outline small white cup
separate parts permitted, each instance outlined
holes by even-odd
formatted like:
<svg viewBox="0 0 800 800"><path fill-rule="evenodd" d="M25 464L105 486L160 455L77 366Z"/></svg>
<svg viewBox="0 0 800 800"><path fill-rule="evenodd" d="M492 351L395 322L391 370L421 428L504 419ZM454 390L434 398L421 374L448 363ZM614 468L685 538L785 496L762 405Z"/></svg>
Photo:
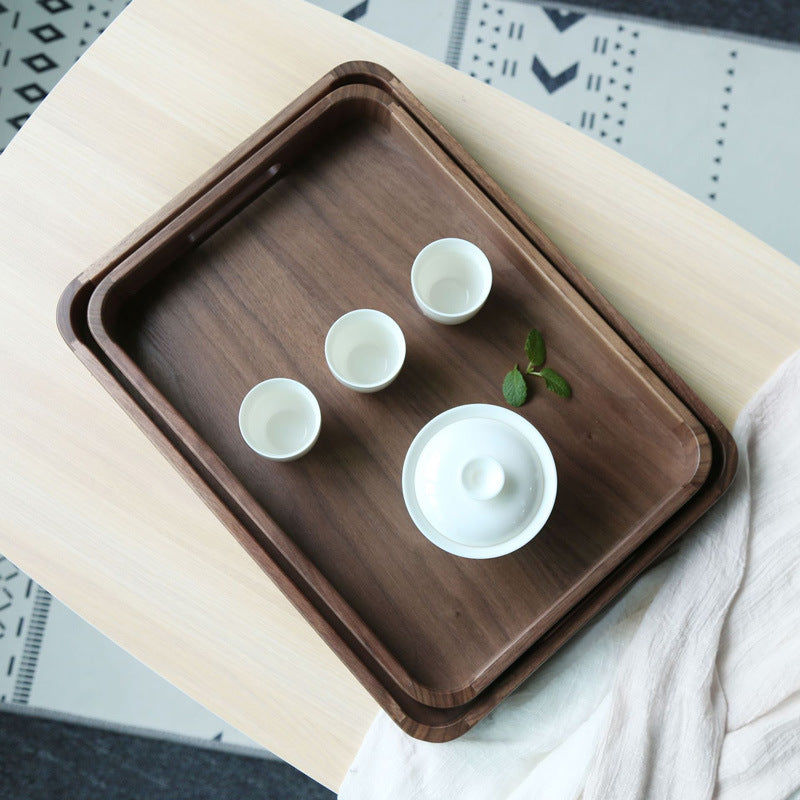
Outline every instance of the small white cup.
<svg viewBox="0 0 800 800"><path fill-rule="evenodd" d="M411 271L411 280L413 295L420 309L425 316L439 323L453 325L462 323L474 316L485 303L492 285L492 269L487 257L475 244L459 238L447 238L433 241L420 251L413 263Z"/></svg>
<svg viewBox="0 0 800 800"><path fill-rule="evenodd" d="M325 355L330 371L340 383L358 392L369 393L385 388L394 380L403 365L406 353L405 338L398 324L385 313L371 309L358 309L343 315L330 328L325 341Z"/></svg>
<svg viewBox="0 0 800 800"><path fill-rule="evenodd" d="M321 414L319 404L312 392L303 384L289 378L274 378L259 383L248 392L241 404L239 414L239 427L245 442L259 455L275 461L291 461L307 453L317 441L321 427Z"/></svg>

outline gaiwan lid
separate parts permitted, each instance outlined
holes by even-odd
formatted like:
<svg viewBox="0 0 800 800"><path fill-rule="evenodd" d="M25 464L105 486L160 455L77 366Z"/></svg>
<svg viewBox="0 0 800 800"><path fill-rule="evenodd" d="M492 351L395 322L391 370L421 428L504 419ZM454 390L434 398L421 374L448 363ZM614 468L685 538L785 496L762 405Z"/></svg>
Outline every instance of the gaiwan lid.
<svg viewBox="0 0 800 800"><path fill-rule="evenodd" d="M408 511L417 528L434 544L453 554L471 558L492 558L512 552L530 541L543 527L555 503L557 480L555 464L549 447L537 429L520 415L504 407L486 404L471 404L450 409L437 416L422 428L411 444L404 463L402 481L403 494Z"/></svg>

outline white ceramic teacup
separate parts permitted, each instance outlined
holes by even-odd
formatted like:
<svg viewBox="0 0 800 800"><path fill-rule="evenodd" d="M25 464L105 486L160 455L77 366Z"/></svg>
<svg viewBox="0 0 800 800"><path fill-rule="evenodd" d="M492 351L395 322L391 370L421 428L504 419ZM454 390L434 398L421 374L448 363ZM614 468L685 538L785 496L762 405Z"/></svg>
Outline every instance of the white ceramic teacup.
<svg viewBox="0 0 800 800"><path fill-rule="evenodd" d="M358 392L369 393L385 388L394 380L404 363L406 352L405 338L398 324L385 313L372 309L357 309L342 316L331 326L325 340L325 356L331 372L340 383Z"/></svg>
<svg viewBox="0 0 800 800"><path fill-rule="evenodd" d="M307 453L316 442L321 428L321 414L319 404L312 392L303 384L289 378L273 378L259 383L248 392L241 404L239 414L239 427L245 442L258 454L275 461L288 461L296 459Z"/></svg>
<svg viewBox="0 0 800 800"><path fill-rule="evenodd" d="M475 244L459 238L446 238L432 242L420 251L413 263L411 271L411 281L414 298L424 315L437 322L450 325L462 323L474 316L485 303L492 285L492 269L487 257Z"/></svg>

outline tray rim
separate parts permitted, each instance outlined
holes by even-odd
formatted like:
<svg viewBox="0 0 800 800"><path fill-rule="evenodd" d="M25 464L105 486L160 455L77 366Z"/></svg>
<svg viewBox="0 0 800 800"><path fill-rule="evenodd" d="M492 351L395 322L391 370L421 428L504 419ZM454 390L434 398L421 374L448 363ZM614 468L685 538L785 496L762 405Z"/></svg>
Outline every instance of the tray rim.
<svg viewBox="0 0 800 800"><path fill-rule="evenodd" d="M213 176L220 177L230 172L256 150L263 131L262 127L207 173L136 230L110 253L97 261L69 285L59 301L58 316L59 329L70 347L147 434L178 468L229 529L237 524L200 474L187 462L183 453L124 389L111 368L84 341L85 327L75 315L78 301L157 229L166 225L197 199ZM662 381L667 374L671 382L669 388L694 415L715 444L717 469L711 471L703 486L702 513L719 496L730 481L735 470L736 456L732 439L716 417L583 276L567 261L485 172L467 156L465 165L460 146L456 144L457 153L447 150L454 159L511 221L536 250L551 263ZM474 703L448 709L451 720L441 725L416 723L410 714L403 712L384 686L376 687L374 677L354 668L352 654L331 629L325 639L341 657L341 649L347 650L352 657L345 661L378 700L407 731L432 740L451 738L471 726L531 671L532 657L527 651ZM389 89L403 98L407 91L397 79L381 67L363 62L349 62L330 72L264 127L284 128L305 109L321 90L348 83L361 82ZM454 140L425 109L420 120L417 105L411 105L416 121L436 139ZM630 559L643 560L638 549L604 580L605 589ZM271 569L257 559L286 594L286 583L273 573L281 571L273 564ZM310 610L321 634L326 626L313 607L300 609L307 615ZM570 619L564 618L541 638L546 639ZM631 574L622 585L647 565L626 568ZM692 517L684 505L673 517ZM613 586L610 596L620 592L623 586ZM681 530L665 541L662 550ZM671 517L662 527L670 527ZM652 533L648 543L662 528ZM594 590L584 600L592 600ZM677 525L688 526L691 520Z"/></svg>
<svg viewBox="0 0 800 800"><path fill-rule="evenodd" d="M88 311L90 333L124 380L127 387L190 452L206 471L206 478L246 522L252 536L276 551L274 557L303 588L371 652L384 674L419 702L438 707L456 707L472 699L497 678L526 648L584 596L611 571L605 563L597 564L559 598L544 615L544 625L531 622L529 631L498 652L460 686L434 687L416 678L334 586L316 564L273 519L270 512L247 491L225 461L177 409L113 335L106 322L120 303L170 267L174 243L196 242L195 229L212 230L232 213L226 198L227 187L233 188L234 209L241 205L239 188L249 198L253 182L259 195L263 182L249 177L280 156L282 146L326 114L348 103L358 104L370 99L392 116L394 126L404 127L421 151L436 149L436 162L463 184L463 172L445 147L436 140L420 142L417 128L407 131L406 110L385 90L360 84L335 88L323 95L278 135L265 133L262 144L249 159L223 180L209 181L202 199L210 204L198 221L190 208L143 244L142 248L106 275L91 295ZM697 417L620 337L601 315L584 304L582 298L543 256L540 263L533 261L518 268L523 275L533 272L547 280L560 292L566 309L593 324L601 338L615 337L614 348L625 362L635 360L637 367L627 380L643 382L656 404L691 437L696 458L691 478L678 484L647 511L635 528L643 541L700 488L710 468L710 443ZM504 209L492 203L479 184L470 183L468 188L499 217L493 222L530 248L531 242L509 224ZM619 551L632 545L627 538L608 550L607 559L620 561ZM165 251L167 266L151 266L151 257ZM265 174L274 175L271 166Z"/></svg>

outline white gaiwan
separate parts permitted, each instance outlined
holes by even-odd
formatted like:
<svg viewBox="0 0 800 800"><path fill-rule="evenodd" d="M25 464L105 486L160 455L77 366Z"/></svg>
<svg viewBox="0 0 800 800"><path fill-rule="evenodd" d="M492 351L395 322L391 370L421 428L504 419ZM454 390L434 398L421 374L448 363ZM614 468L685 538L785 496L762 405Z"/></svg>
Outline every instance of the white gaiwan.
<svg viewBox="0 0 800 800"><path fill-rule="evenodd" d="M437 416L422 428L410 446L403 466L402 485L406 506L415 525L432 543L452 554L470 558L492 558L510 553L526 544L542 529L552 510L555 501L557 482L556 468L550 449L538 430L520 415L503 407L486 404L471 404L450 409Z"/></svg>

